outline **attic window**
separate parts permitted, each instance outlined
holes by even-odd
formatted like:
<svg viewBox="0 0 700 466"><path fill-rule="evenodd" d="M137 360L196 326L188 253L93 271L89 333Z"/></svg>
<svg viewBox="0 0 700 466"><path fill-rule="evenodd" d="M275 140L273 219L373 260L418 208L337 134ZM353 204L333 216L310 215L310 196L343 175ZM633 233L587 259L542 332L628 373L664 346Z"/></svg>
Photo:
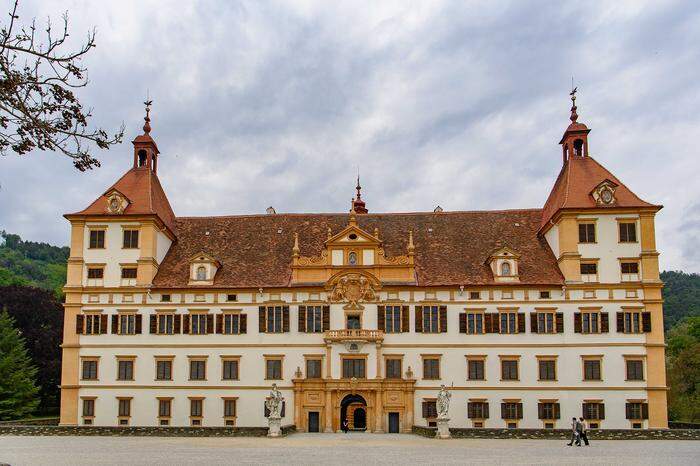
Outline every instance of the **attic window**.
<svg viewBox="0 0 700 466"><path fill-rule="evenodd" d="M206 280L207 278L207 274L206 267L202 266L199 266L196 271L196 279L199 280Z"/></svg>
<svg viewBox="0 0 700 466"><path fill-rule="evenodd" d="M510 276L511 274L511 266L509 262L503 262L501 266L501 275L504 276Z"/></svg>
<svg viewBox="0 0 700 466"><path fill-rule="evenodd" d="M348 236L350 240L356 240L358 238L357 235L358 234L352 233Z"/></svg>

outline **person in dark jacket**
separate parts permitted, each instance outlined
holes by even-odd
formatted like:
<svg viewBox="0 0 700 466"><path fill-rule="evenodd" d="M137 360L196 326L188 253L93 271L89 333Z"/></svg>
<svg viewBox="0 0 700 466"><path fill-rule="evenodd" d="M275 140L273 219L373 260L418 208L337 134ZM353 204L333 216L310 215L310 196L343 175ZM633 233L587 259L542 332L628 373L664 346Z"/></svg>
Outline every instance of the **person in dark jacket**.
<svg viewBox="0 0 700 466"><path fill-rule="evenodd" d="M583 417L580 417L579 424L580 422L581 428L580 433L580 437L584 442L586 446L589 446L589 441L587 437L587 425ZM580 441L579 439L579 443L580 445Z"/></svg>
<svg viewBox="0 0 700 466"><path fill-rule="evenodd" d="M341 427L344 433L348 434L349 424L347 418L342 421Z"/></svg>

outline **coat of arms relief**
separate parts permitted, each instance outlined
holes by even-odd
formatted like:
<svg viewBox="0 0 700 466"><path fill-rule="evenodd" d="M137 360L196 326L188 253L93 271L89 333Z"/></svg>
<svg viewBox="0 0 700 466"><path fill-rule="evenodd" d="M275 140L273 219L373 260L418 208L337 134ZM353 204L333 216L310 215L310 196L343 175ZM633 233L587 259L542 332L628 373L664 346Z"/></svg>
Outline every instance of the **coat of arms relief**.
<svg viewBox="0 0 700 466"><path fill-rule="evenodd" d="M336 283L331 293L330 298L332 302L347 302L343 309L364 309L360 302L369 302L374 301L378 298L370 280L362 274L350 273L341 277Z"/></svg>

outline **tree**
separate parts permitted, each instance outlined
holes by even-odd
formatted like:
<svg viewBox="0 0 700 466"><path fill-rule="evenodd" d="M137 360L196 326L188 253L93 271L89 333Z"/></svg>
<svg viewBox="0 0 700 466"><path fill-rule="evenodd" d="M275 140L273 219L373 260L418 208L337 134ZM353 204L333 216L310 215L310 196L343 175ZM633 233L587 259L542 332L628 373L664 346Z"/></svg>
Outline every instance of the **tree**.
<svg viewBox="0 0 700 466"><path fill-rule="evenodd" d="M34 19L29 26L18 26L18 0L16 0L10 16L9 24L0 28L0 142L0 154L6 155L11 151L21 156L35 149L57 151L71 158L75 167L81 171L100 166L100 162L89 154L90 145L95 144L99 149L106 149L122 141L124 130L123 124L118 132L111 136L102 128L93 129L88 126L93 110L85 110L73 90L88 85L87 70L79 64L81 60L95 45L95 30L89 32L86 40L80 48L74 51L64 51L69 35L67 13L63 15L63 26L56 35L49 19L45 31L45 42L40 39Z"/></svg>
<svg viewBox="0 0 700 466"><path fill-rule="evenodd" d="M21 418L34 412L39 403L38 392L35 382L37 370L32 364L19 331L14 328L14 321L4 309L0 314L0 420L5 420Z"/></svg>
<svg viewBox="0 0 700 466"><path fill-rule="evenodd" d="M57 410L60 400L61 352L60 344L62 340L63 320L63 308L52 291L26 286L0 286L0 309L5 308L14 322L15 327L20 331L26 343L26 347L34 364L38 369L37 381L40 386L39 396L41 400L39 410L43 413L52 413Z"/></svg>

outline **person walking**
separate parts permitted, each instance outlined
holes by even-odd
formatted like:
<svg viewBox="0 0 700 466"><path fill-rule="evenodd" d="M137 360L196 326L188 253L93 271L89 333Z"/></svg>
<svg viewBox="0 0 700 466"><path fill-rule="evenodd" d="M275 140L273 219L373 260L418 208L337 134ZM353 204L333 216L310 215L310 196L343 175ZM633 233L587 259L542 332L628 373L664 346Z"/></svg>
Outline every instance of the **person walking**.
<svg viewBox="0 0 700 466"><path fill-rule="evenodd" d="M344 419L341 424L343 432L346 434L348 433L349 424L347 419Z"/></svg>
<svg viewBox="0 0 700 466"><path fill-rule="evenodd" d="M581 442L582 432L583 427L582 423L574 418L573 418L575 423L576 439L576 443L575 441L576 446L581 446Z"/></svg>
<svg viewBox="0 0 700 466"><path fill-rule="evenodd" d="M581 426L580 437L584 442L586 446L589 446L589 441L587 437L587 424L583 417L580 417L580 422ZM580 441L579 439L579 443L580 445Z"/></svg>
<svg viewBox="0 0 700 466"><path fill-rule="evenodd" d="M571 446L572 446L574 442L578 440L577 430L576 425L577 427L577 422L576 417L572 417L572 422L571 429L572 429L570 442L566 445Z"/></svg>

